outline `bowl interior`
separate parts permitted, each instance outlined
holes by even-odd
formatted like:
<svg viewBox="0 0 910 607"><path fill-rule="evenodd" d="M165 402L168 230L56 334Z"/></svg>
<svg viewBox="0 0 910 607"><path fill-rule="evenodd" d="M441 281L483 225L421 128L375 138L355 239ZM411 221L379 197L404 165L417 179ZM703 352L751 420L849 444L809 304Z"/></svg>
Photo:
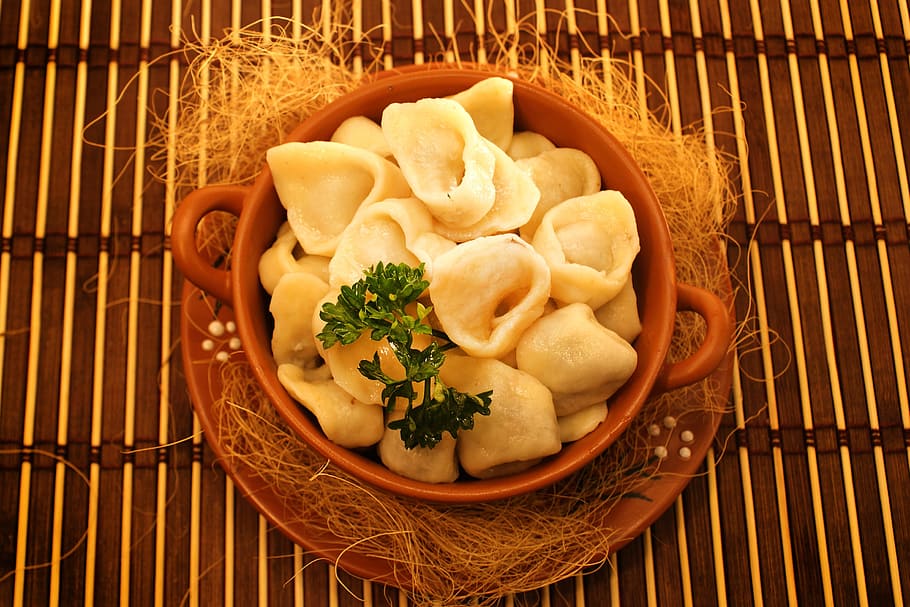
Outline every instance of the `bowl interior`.
<svg viewBox="0 0 910 607"><path fill-rule="evenodd" d="M632 268L642 323L642 332L633 345L639 354L638 367L630 380L610 399L608 417L596 430L529 470L507 477L482 480L467 479L445 484L431 484L400 477L366 455L335 445L324 436L314 418L288 395L278 380L270 348L271 324L268 320L268 299L258 280L258 259L271 243L286 214L275 193L270 172L266 166L247 196L234 240L232 274L234 310L247 357L257 379L289 426L321 455L363 481L390 492L438 502L466 503L504 498L548 486L577 470L610 445L626 428L648 396L666 356L672 334L676 305L675 271L667 225L658 202L645 176L625 149L596 121L555 95L535 85L515 79L514 96L516 130L537 130L559 146L579 148L591 156L601 171L604 187L621 191L634 208L642 248ZM293 141L327 140L345 118L363 114L378 121L386 104L454 94L491 75L487 72L452 69L434 69L383 76L330 104L301 124L287 139Z"/></svg>

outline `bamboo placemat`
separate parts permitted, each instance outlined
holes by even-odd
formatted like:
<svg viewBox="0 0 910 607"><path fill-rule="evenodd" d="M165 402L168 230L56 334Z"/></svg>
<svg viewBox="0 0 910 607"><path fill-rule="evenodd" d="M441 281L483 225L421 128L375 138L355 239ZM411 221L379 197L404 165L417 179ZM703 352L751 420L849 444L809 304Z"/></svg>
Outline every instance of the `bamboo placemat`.
<svg viewBox="0 0 910 607"><path fill-rule="evenodd" d="M907 174L910 112L910 16L907 0L753 0L502 2L383 2L352 2L354 31L383 46L386 67L437 58L451 44L481 60L491 32L514 32L519 22L530 23L572 63L585 55L627 61L643 107L659 108L675 134L697 125L708 141L737 159L740 203L730 231L729 261L739 292L737 317L749 319L760 347L738 352L730 410L700 475L653 526L600 569L535 592L503 599L503 605L900 604L910 599L910 412L907 389L910 330L910 190ZM0 128L4 174L0 297L0 604L7 605L407 605L403 592L362 581L302 553L248 506L214 462L192 413L178 356L178 279L169 253L167 230L176 195L172 184L151 179L147 155L130 153L147 142L150 116L175 100L184 64L176 53L185 37L208 39L275 15L318 26L325 7L314 1L30 2L0 3Z"/></svg>

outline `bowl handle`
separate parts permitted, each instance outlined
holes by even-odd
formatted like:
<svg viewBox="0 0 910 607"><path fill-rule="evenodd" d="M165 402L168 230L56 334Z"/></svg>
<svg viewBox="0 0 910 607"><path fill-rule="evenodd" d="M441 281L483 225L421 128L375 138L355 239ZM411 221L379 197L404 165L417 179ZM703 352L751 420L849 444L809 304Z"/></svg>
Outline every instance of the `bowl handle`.
<svg viewBox="0 0 910 607"><path fill-rule="evenodd" d="M208 293L232 306L231 278L229 270L221 269L213 266L211 261L205 258L197 248L196 237L196 230L201 220L210 213L217 211L223 211L239 217L248 188L243 186L230 185L226 186L209 186L193 191L177 206L173 218L171 237L171 248L176 264L190 281Z"/></svg>
<svg viewBox="0 0 910 607"><path fill-rule="evenodd" d="M677 308L681 311L692 311L702 316L706 324L706 332L701 347L683 361L665 363L657 378L654 393L669 391L694 383L708 376L719 366L729 349L733 331L728 305L717 296L703 289L688 284L677 284Z"/></svg>

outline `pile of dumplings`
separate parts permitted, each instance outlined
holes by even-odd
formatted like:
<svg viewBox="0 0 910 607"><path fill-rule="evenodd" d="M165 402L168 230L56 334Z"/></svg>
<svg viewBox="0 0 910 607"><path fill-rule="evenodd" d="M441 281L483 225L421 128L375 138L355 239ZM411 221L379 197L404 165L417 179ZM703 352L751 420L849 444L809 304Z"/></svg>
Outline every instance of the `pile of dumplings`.
<svg viewBox="0 0 910 607"><path fill-rule="evenodd" d="M607 399L633 374L638 360L631 343L642 330L630 273L640 245L633 209L620 191L601 190L601 176L593 160L581 150L557 146L539 133L514 130L513 83L506 78L490 77L451 97L390 104L377 122L363 116L349 118L328 141L288 142L268 150L267 161L288 219L258 263L261 283L270 296L274 328L271 344L279 379L290 394L314 415L329 440L351 449L374 449L385 466L404 477L432 483L455 481L463 472L475 478L490 478L522 471L593 430L607 417ZM421 300L433 307L430 323L447 334L459 348L448 351L439 376L445 384L470 394L493 390L490 416L475 416L475 428L444 439L433 448L406 449L397 433L385 425L402 411L386 412L381 399L382 384L359 374L358 362L378 354L385 372L394 377L401 368L386 341L372 341L366 333L354 344L324 349L316 336L325 326L318 313L325 302L335 302L341 286L353 284L376 262L424 264L429 287ZM414 347L423 348L431 337L417 334Z"/></svg>

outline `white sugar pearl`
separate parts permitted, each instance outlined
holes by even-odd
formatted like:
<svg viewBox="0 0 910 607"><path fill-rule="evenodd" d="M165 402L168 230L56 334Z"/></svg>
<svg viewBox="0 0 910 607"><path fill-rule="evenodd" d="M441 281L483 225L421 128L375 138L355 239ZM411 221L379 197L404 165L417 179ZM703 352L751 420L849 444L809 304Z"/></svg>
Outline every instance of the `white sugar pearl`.
<svg viewBox="0 0 910 607"><path fill-rule="evenodd" d="M236 331L236 325L234 321L228 321L225 323L225 327L228 332L233 333Z"/></svg>
<svg viewBox="0 0 910 607"><path fill-rule="evenodd" d="M684 430L680 435L681 440L685 443L690 443L694 441L694 433L689 430Z"/></svg>
<svg viewBox="0 0 910 607"><path fill-rule="evenodd" d="M220 351L216 354L215 359L220 362L226 362L229 358L229 354L224 351Z"/></svg>
<svg viewBox="0 0 910 607"><path fill-rule="evenodd" d="M203 339L201 346L203 350L209 352L213 350L214 348L214 344L213 340L209 339L205 339L204 341Z"/></svg>
<svg viewBox="0 0 910 607"><path fill-rule="evenodd" d="M691 457L691 452L690 448L684 446L679 449L679 455L682 459L687 460Z"/></svg>
<svg viewBox="0 0 910 607"><path fill-rule="evenodd" d="M661 429L659 425L655 424L650 424L648 428L648 431L650 435L655 437L660 435L661 433Z"/></svg>
<svg viewBox="0 0 910 607"><path fill-rule="evenodd" d="M224 334L225 326L222 322L217 320L214 320L208 324L208 330L211 335L218 337Z"/></svg>
<svg viewBox="0 0 910 607"><path fill-rule="evenodd" d="M654 455L661 459L667 457L668 453L666 447L660 445L654 448Z"/></svg>
<svg viewBox="0 0 910 607"><path fill-rule="evenodd" d="M663 420L663 424L666 428L671 429L675 427L677 423L676 417L671 416L666 416Z"/></svg>
<svg viewBox="0 0 910 607"><path fill-rule="evenodd" d="M239 350L242 344L240 338L236 337L232 337L229 341L229 347L233 350Z"/></svg>

